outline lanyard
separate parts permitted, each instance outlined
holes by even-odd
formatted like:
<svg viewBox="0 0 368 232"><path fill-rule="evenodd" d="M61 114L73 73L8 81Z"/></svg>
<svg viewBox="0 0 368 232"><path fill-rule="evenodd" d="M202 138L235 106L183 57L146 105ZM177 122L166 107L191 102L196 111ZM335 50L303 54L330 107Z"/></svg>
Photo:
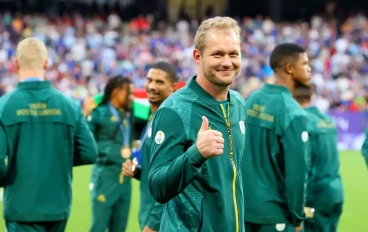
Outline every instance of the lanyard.
<svg viewBox="0 0 368 232"><path fill-rule="evenodd" d="M152 121L153 115L150 115L149 120L147 123L147 125L144 131L144 133L142 133L140 140L139 148L138 149L134 156L135 157L137 158L138 164L141 164L142 152L142 148L145 141L148 135L148 133L151 129L152 125Z"/></svg>
<svg viewBox="0 0 368 232"><path fill-rule="evenodd" d="M220 105L223 115L225 119L226 125L228 131L230 147L230 158L233 168L234 173L233 184L233 196L235 212L236 226L236 231L239 231L239 222L236 195L235 191L236 187L235 188L236 178L236 167L234 159L233 139L231 128L230 115L230 101L228 101L227 110L227 116L225 110L222 104L220 104Z"/></svg>
<svg viewBox="0 0 368 232"><path fill-rule="evenodd" d="M123 141L123 147L129 146L130 136L130 115L125 115L125 119L121 118L121 116L116 108L110 103L109 104L109 108L112 114L118 119L119 123L119 125Z"/></svg>
<svg viewBox="0 0 368 232"><path fill-rule="evenodd" d="M228 131L230 147L230 158L234 166L235 166L234 157L233 139L231 128L230 115L230 102L228 102L227 105L227 116L226 114L224 106L221 103L220 105L223 115L225 119L226 125Z"/></svg>

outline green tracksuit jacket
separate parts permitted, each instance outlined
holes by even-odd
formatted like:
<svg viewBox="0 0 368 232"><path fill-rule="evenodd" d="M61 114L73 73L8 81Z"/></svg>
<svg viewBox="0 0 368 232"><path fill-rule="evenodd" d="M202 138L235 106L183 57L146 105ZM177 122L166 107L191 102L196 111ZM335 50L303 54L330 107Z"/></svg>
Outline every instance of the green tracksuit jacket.
<svg viewBox="0 0 368 232"><path fill-rule="evenodd" d="M337 147L337 132L336 127L331 118L327 115L321 112L315 107L310 107L305 109L309 117L309 124L308 131L310 136L311 152L311 165L310 174L308 179L307 206L312 207L336 204L343 202L343 190L341 178L339 172L340 163L339 159L339 155Z"/></svg>
<svg viewBox="0 0 368 232"><path fill-rule="evenodd" d="M141 162L138 173L138 175L134 177L140 180L140 200L139 219L139 223L142 231L146 225L151 229L155 231L159 231L163 207L163 205L157 202L153 197L150 192L149 187L148 180L150 161L150 157L152 141L152 122L153 121L149 120L145 129L143 136L144 140L141 148ZM153 118L154 114L149 117Z"/></svg>
<svg viewBox="0 0 368 232"><path fill-rule="evenodd" d="M132 146L131 131L131 120L126 115L107 103L107 104L98 105L87 118L91 130L97 143L98 151L98 157L92 172L92 189L91 193L92 199L92 221L91 232L103 231L108 228L111 231L124 231L126 228L130 207L131 191L131 178L125 178L121 170L122 165L125 161L121 154L121 150L123 146ZM111 110L116 110L116 116ZM128 134L125 132L129 130Z"/></svg>
<svg viewBox="0 0 368 232"><path fill-rule="evenodd" d="M307 178L308 170L308 148L307 117L306 113L293 98L291 92L285 87L268 84L264 84L262 88L258 90L246 99L247 116L246 123L246 139L244 157L242 169L244 186L245 222L260 224L269 224L286 223L298 226L305 218L303 209L305 204Z"/></svg>
<svg viewBox="0 0 368 232"><path fill-rule="evenodd" d="M337 130L335 124L329 116L321 112L315 107L309 107L305 109L309 117L309 123L308 130L310 137L310 157L311 167L308 180L307 193L307 199L306 206L310 207L315 209L313 218L309 218L305 221L304 226L306 232L312 231L315 232L331 231L332 232L337 231L339 219L342 213L343 197L343 190L341 178L339 172L339 166L340 166L338 149L337 148Z"/></svg>
<svg viewBox="0 0 368 232"><path fill-rule="evenodd" d="M363 155L363 156L365 159L367 166L368 168L368 127L365 132L365 138L361 151Z"/></svg>
<svg viewBox="0 0 368 232"><path fill-rule="evenodd" d="M53 88L48 81L37 81L35 82L20 82L14 91L3 96L0 100L0 139L1 183L5 186L4 197L4 219L11 221L37 222L66 220L69 216L72 198L72 171L73 165L91 164L96 160L97 152L96 144L81 110L80 105ZM7 171L3 164L7 158Z"/></svg>
<svg viewBox="0 0 368 232"><path fill-rule="evenodd" d="M201 231L205 232L218 231L236 232L243 231L243 198L242 179L240 170L244 149L245 118L244 101L240 95L233 91L229 91L229 105L217 101L199 86L194 76L187 86L179 90L169 97L160 107L153 120L152 133L152 143L151 160L149 174L149 185L151 193L156 200L164 205L160 231ZM206 116L210 124L210 129L217 130L221 132L225 141L223 154L207 160L201 155L195 143L198 132L202 123L202 116ZM226 118L230 118L228 124Z"/></svg>

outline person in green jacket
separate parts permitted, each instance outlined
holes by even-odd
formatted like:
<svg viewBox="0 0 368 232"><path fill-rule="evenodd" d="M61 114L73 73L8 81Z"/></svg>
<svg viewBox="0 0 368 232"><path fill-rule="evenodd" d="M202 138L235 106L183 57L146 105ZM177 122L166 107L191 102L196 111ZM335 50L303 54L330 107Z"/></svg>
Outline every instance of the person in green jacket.
<svg viewBox="0 0 368 232"><path fill-rule="evenodd" d="M151 122L157 110L164 100L172 94L176 90L177 77L175 67L169 63L161 61L151 66L147 74L147 78L145 83L145 87L150 105L150 115L149 120L140 140L140 147L133 161L129 160L126 161L123 166L123 171L126 176L133 177L140 180L140 199L139 222L142 231L145 232L159 231L162 212L162 204L156 202L149 191L148 180L148 174L150 162L151 140L152 133Z"/></svg>
<svg viewBox="0 0 368 232"><path fill-rule="evenodd" d="M111 232L118 232L125 231L127 223L130 205L131 193L131 178L125 178L121 170L122 163L132 155L132 140L131 105L133 98L133 86L130 80L121 76L117 76L111 78L106 85L102 101L92 112L87 118L91 130L97 143L98 151L98 155L96 163L93 168L90 187L92 199L92 224L90 230L92 232L104 232L107 228Z"/></svg>
<svg viewBox="0 0 368 232"><path fill-rule="evenodd" d="M311 168L310 169L307 188L307 197L305 210L307 217L304 226L306 232L337 232L339 219L342 213L343 199L343 186L339 171L340 163L339 158L339 154L337 146L338 141L336 125L328 115L319 111L316 107L311 106L312 91L310 87L301 87L295 88L294 97L300 105L304 108L308 115L309 119L308 131L309 135Z"/></svg>
<svg viewBox="0 0 368 232"><path fill-rule="evenodd" d="M361 152L366 162L368 168L368 127L365 132L365 139L361 149Z"/></svg>
<svg viewBox="0 0 368 232"><path fill-rule="evenodd" d="M265 84L246 99L245 103L247 111L244 159L242 169L244 185L245 223L245 231L249 232L288 231L300 231L305 218L304 211L307 177L309 167L307 162L308 150L308 135L307 128L308 118L306 113L294 99L292 94L295 88L300 85L309 85L311 77L311 69L308 63L307 54L303 48L295 44L285 43L275 47L270 56L270 64L275 74L275 84Z"/></svg>
<svg viewBox="0 0 368 232"><path fill-rule="evenodd" d="M7 232L36 232L40 231L61 232L65 230L71 207L72 195L72 171L74 166L94 163L97 156L97 149L95 141L84 117L79 103L64 95L52 87L51 83L45 80L45 71L48 65L48 55L45 45L38 39L30 37L21 41L17 47L15 63L19 77L19 83L13 91L3 96L0 101L0 186L4 186L4 218L6 222Z"/></svg>
<svg viewBox="0 0 368 232"><path fill-rule="evenodd" d="M195 37L195 48L193 55L198 68L198 75L192 78L187 85L174 93L162 103L155 115L152 125L151 157L149 172L149 185L150 191L155 200L164 205L161 223L160 231L207 231L244 232L243 215L243 194L242 181L240 169L244 151L245 116L244 99L236 92L228 89L239 72L241 63L240 34L240 29L237 22L233 19L228 17L213 17L202 22Z"/></svg>

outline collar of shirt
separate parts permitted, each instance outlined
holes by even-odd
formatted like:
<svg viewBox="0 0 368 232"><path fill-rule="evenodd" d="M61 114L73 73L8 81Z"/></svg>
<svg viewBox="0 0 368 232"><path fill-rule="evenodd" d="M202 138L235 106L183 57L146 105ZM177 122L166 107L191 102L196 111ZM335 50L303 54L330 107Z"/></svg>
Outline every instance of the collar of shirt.
<svg viewBox="0 0 368 232"><path fill-rule="evenodd" d="M289 89L284 86L277 85L273 84L265 83L263 85L263 89L264 89L271 92L283 92L291 95L291 93Z"/></svg>
<svg viewBox="0 0 368 232"><path fill-rule="evenodd" d="M190 81L188 85L187 86L203 100L209 105L217 105L217 106L221 103L218 101L213 97L198 84L196 80L197 76L194 76ZM233 103L230 98L230 91L229 89L228 96L228 103L229 101L232 106Z"/></svg>
<svg viewBox="0 0 368 232"><path fill-rule="evenodd" d="M37 77L29 77L25 79L21 82L32 82L39 81L43 81L41 78Z"/></svg>
<svg viewBox="0 0 368 232"><path fill-rule="evenodd" d="M315 106L308 106L310 107L306 107L305 110L311 112L315 112L319 113L319 111L317 107Z"/></svg>

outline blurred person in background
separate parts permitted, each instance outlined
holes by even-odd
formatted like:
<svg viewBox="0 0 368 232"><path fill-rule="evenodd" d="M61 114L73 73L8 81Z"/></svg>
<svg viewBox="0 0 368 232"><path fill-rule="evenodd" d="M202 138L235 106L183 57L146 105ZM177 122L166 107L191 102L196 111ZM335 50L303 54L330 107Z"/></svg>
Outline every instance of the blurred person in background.
<svg viewBox="0 0 368 232"><path fill-rule="evenodd" d="M307 160L308 150L307 115L293 98L292 94L298 85L309 85L311 77L311 69L308 63L308 57L305 49L294 43L284 43L275 47L270 57L270 63L275 75L275 84L264 83L262 87L249 96L245 101L247 113L244 157L242 171L244 190L244 199L245 231L249 232L298 231L302 230L305 217L304 210L308 168L309 168Z"/></svg>
<svg viewBox="0 0 368 232"><path fill-rule="evenodd" d="M129 22L120 21L121 28L128 28L124 30L113 30L114 26L110 27L108 21L104 21L100 15L94 15L87 17L77 14L49 18L45 15L26 15L14 17L10 14L3 14L2 19L3 32L1 30L0 49L0 72L2 76L0 82L6 86L5 92L9 92L16 86L14 65L11 61L14 53L16 37L28 35L34 36L45 42L49 51L49 59L50 67L46 72L49 80L57 89L81 101L88 97L102 91L109 77L120 73L126 76L131 76L136 88L143 88L148 65L164 58L175 66L178 76L185 77L184 81L196 73L196 67L192 59L193 42L196 29L198 25L195 20L186 22L183 29L183 19L173 25L162 23L156 24L146 17L142 16L131 20L135 30L128 30ZM332 110L359 112L367 108L367 103L359 100L367 93L368 85L368 63L366 57L368 49L368 21L366 16L362 14L352 14L347 17L339 28L332 20L319 15L313 16L309 22L276 23L267 18L258 17L252 18L245 17L240 25L242 29L242 37L241 50L243 55L241 69L239 74L234 82L233 89L239 91L246 85L248 79L254 77L265 83L272 74L272 70L267 61L273 48L279 43L286 42L292 42L304 45L310 59L310 64L313 69L312 74L312 81L318 86L315 96L316 106L325 112ZM23 30L20 36L16 31L18 27L12 25L23 25ZM112 17L117 22L119 16L113 13Z"/></svg>
<svg viewBox="0 0 368 232"><path fill-rule="evenodd" d="M61 232L65 230L71 207L72 197L72 171L74 166L94 163L97 156L97 149L95 141L81 110L79 103L67 97L52 87L50 82L46 80L45 71L48 66L48 54L45 45L37 38L28 38L21 41L17 46L15 64L19 78L19 82L15 90L1 97L0 106L0 185L4 187L4 215L7 231L12 232L34 231Z"/></svg>
<svg viewBox="0 0 368 232"><path fill-rule="evenodd" d="M304 223L304 232L338 232L338 224L342 211L344 198L343 193L343 188L339 170L340 166L339 154L337 146L338 141L336 125L330 117L316 108L315 106L311 106L312 90L310 86L300 86L294 90L293 96L300 105L307 113L309 120L308 127L310 150L308 159L310 163L310 167L308 179L306 204L305 211L307 218Z"/></svg>
<svg viewBox="0 0 368 232"><path fill-rule="evenodd" d="M126 160L130 158L132 153L132 122L131 109L133 94L133 84L129 79L122 76L115 76L110 79L107 84L101 102L87 117L88 122L91 130L97 143L98 151L98 157L92 171L92 175L90 187L92 199L92 219L91 232L103 232L107 229L112 232L118 232L125 231L127 223L129 212L131 196L131 178L124 178L121 168L121 164Z"/></svg>
<svg viewBox="0 0 368 232"><path fill-rule="evenodd" d="M163 207L161 204L155 201L150 192L148 184L148 174L150 162L150 158L152 139L152 119L154 116L161 103L173 93L176 89L177 78L174 66L166 62L159 62L152 65L148 72L145 87L150 105L150 115L145 129L140 140L140 149L139 149L135 159L126 161L123 165L122 171L126 176L133 177L140 181L140 199L139 222L142 231L145 232L159 231Z"/></svg>
<svg viewBox="0 0 368 232"><path fill-rule="evenodd" d="M368 168L368 127L365 131L365 139L361 149L361 152L366 162Z"/></svg>

